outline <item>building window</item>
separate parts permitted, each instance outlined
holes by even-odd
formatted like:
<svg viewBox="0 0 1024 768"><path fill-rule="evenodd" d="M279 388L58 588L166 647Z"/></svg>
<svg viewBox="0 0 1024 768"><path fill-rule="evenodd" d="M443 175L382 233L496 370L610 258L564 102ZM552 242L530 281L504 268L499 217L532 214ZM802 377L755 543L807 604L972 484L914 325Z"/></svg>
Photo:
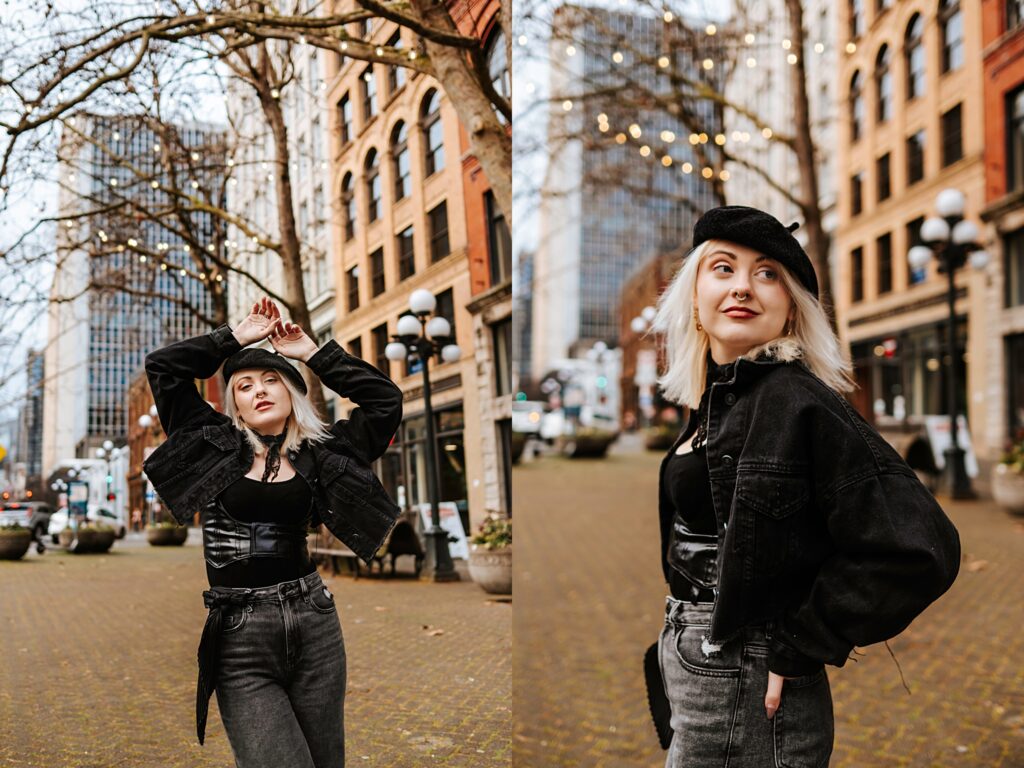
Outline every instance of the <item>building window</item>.
<svg viewBox="0 0 1024 768"><path fill-rule="evenodd" d="M942 142L942 160L943 168L963 158L961 117L961 105L957 105L941 115Z"/></svg>
<svg viewBox="0 0 1024 768"><path fill-rule="evenodd" d="M382 190L382 184L380 173L378 152L372 148L366 157L364 166L365 170L365 180L367 196L368 222L377 221L381 213L380 207Z"/></svg>
<svg viewBox="0 0 1024 768"><path fill-rule="evenodd" d="M876 159L877 193L877 201L880 202L889 198L891 193L890 154L889 152Z"/></svg>
<svg viewBox="0 0 1024 768"><path fill-rule="evenodd" d="M495 368L495 395L500 396L512 392L511 381L512 359L512 321L510 317L494 324L492 328Z"/></svg>
<svg viewBox="0 0 1024 768"><path fill-rule="evenodd" d="M865 25L863 0L850 0L849 5L849 35L852 41L858 38L863 34Z"/></svg>
<svg viewBox="0 0 1024 768"><path fill-rule="evenodd" d="M857 247L851 253L850 261L851 283L851 303L856 303L864 299L863 272L863 247Z"/></svg>
<svg viewBox="0 0 1024 768"><path fill-rule="evenodd" d="M400 121L394 128L391 135L391 152L393 167L395 201L408 197L411 193L411 180L410 157L408 145L408 129L406 123Z"/></svg>
<svg viewBox="0 0 1024 768"><path fill-rule="evenodd" d="M1012 30L1024 24L1024 0L1006 0L1006 31Z"/></svg>
<svg viewBox="0 0 1024 768"><path fill-rule="evenodd" d="M920 181L924 178L924 154L925 132L921 130L907 138L906 143L907 167L907 180L908 186Z"/></svg>
<svg viewBox="0 0 1024 768"><path fill-rule="evenodd" d="M1024 227L1005 236L1004 241L1004 248L1005 260L1004 267L1006 296L1005 301L1007 307L1024 305Z"/></svg>
<svg viewBox="0 0 1024 768"><path fill-rule="evenodd" d="M485 195L485 206L488 219L488 238L490 262L491 284L496 285L511 278L512 268L512 247L510 233L504 216L498 207L492 191L488 191Z"/></svg>
<svg viewBox="0 0 1024 768"><path fill-rule="evenodd" d="M353 311L359 307L359 283L358 278L359 274L359 270L358 266L354 266L346 272L347 294L347 306L349 312Z"/></svg>
<svg viewBox="0 0 1024 768"><path fill-rule="evenodd" d="M387 375L390 375L390 362L386 356L385 349L389 342L387 324L385 323L372 329L371 336L373 345L374 365L381 371Z"/></svg>
<svg viewBox="0 0 1024 768"><path fill-rule="evenodd" d="M363 72L360 78L360 82L362 91L363 109L363 115L364 123L368 122L376 115L378 110L376 81L373 70L373 66L369 65Z"/></svg>
<svg viewBox="0 0 1024 768"><path fill-rule="evenodd" d="M410 226L397 235L396 239L397 249L399 256L399 279L404 280L413 275L415 271L413 227Z"/></svg>
<svg viewBox="0 0 1024 768"><path fill-rule="evenodd" d="M353 118L351 101L349 93L346 92L342 97L338 103L339 137L343 146L347 144L353 139Z"/></svg>
<svg viewBox="0 0 1024 768"><path fill-rule="evenodd" d="M851 199L851 215L855 216L861 213L863 209L863 171L852 176L850 181Z"/></svg>
<svg viewBox="0 0 1024 768"><path fill-rule="evenodd" d="M378 248L370 254L371 284L371 296L377 296L383 293L385 289L384 255L383 248Z"/></svg>
<svg viewBox="0 0 1024 768"><path fill-rule="evenodd" d="M344 218L344 231L346 240L350 240L355 237L357 214L357 207L354 186L354 179L352 173L347 173L343 179L341 199Z"/></svg>
<svg viewBox="0 0 1024 768"><path fill-rule="evenodd" d="M502 29L498 26L487 42L484 53L492 85L495 91L509 102L511 99L511 79L506 52L505 39ZM499 118L504 124L505 118L499 112Z"/></svg>
<svg viewBox="0 0 1024 768"><path fill-rule="evenodd" d="M449 288L436 294L437 302L434 315L443 317L448 320L451 330L451 337L454 341L456 335L455 308L452 289Z"/></svg>
<svg viewBox="0 0 1024 768"><path fill-rule="evenodd" d="M921 227L925 218L921 216L907 223L906 227L907 253L913 247L924 244L920 234ZM926 281L927 276L927 268L914 269L908 264L909 285L912 285Z"/></svg>
<svg viewBox="0 0 1024 768"><path fill-rule="evenodd" d="M425 170L428 177L444 168L443 126L440 115L440 93L436 90L431 90L424 99L421 111L421 125L424 136L425 154Z"/></svg>
<svg viewBox="0 0 1024 768"><path fill-rule="evenodd" d="M1007 192L1013 192L1024 188L1024 86L1006 95L1005 112L1006 118L1007 152L1006 172L1007 176Z"/></svg>
<svg viewBox="0 0 1024 768"><path fill-rule="evenodd" d="M925 89L925 68L926 56L923 41L923 33L924 23L920 14L915 14L909 23L905 32L904 50L906 77L906 97L908 101L923 96Z"/></svg>
<svg viewBox="0 0 1024 768"><path fill-rule="evenodd" d="M362 344L362 337L355 337L348 342L346 346L349 354L359 359L363 359Z"/></svg>
<svg viewBox="0 0 1024 768"><path fill-rule="evenodd" d="M876 251L878 274L878 294L881 295L892 291L893 284L892 265L892 249L891 234L887 233L876 239Z"/></svg>
<svg viewBox="0 0 1024 768"><path fill-rule="evenodd" d="M874 77L876 90L876 122L880 123L888 120L892 114L892 75L890 69L890 51L888 45L883 45L879 51L875 63Z"/></svg>
<svg viewBox="0 0 1024 768"><path fill-rule="evenodd" d="M964 60L963 45L963 23L959 0L940 0L938 19L940 28L942 57L941 62L941 72L944 73L958 69L962 66Z"/></svg>
<svg viewBox="0 0 1024 768"><path fill-rule="evenodd" d="M442 259L450 253L448 233L448 222L446 206L446 200L428 212L428 220L430 236L431 262L436 262Z"/></svg>
<svg viewBox="0 0 1024 768"><path fill-rule="evenodd" d="M861 136L863 131L865 110L863 91L863 85L861 73L857 70L854 74L851 80L849 96L849 111L851 138L852 141L857 141Z"/></svg>
<svg viewBox="0 0 1024 768"><path fill-rule="evenodd" d="M388 71L388 77L389 97L393 97L404 85L406 80L406 72L404 67L396 66L389 66ZM402 48L402 41L397 31L388 42L389 47L399 50Z"/></svg>

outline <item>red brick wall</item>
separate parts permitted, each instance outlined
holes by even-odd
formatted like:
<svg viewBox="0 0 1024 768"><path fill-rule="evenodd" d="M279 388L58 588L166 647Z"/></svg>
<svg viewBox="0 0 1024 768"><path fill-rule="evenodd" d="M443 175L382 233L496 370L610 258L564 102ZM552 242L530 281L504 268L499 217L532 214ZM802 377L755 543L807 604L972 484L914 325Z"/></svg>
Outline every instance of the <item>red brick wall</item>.
<svg viewBox="0 0 1024 768"><path fill-rule="evenodd" d="M985 102L985 133L986 203L1006 195L1006 171L1005 95L1024 81L1024 27L1020 27L1014 32L1004 36L1005 21L1003 0L982 0L982 21L983 49L987 51L984 62Z"/></svg>

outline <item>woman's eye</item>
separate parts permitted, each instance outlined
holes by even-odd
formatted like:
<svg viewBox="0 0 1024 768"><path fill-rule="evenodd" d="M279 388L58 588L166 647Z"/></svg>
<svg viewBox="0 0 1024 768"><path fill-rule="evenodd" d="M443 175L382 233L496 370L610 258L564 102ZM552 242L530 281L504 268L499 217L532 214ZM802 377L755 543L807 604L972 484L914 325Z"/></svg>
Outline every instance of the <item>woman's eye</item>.
<svg viewBox="0 0 1024 768"><path fill-rule="evenodd" d="M712 267L712 271L719 271L719 267L726 269L731 269L728 264L724 263L719 263L717 264L716 264Z"/></svg>
<svg viewBox="0 0 1024 768"><path fill-rule="evenodd" d="M759 275L760 274L764 275L767 279L774 280L777 276L777 271L770 269L764 269L759 271Z"/></svg>

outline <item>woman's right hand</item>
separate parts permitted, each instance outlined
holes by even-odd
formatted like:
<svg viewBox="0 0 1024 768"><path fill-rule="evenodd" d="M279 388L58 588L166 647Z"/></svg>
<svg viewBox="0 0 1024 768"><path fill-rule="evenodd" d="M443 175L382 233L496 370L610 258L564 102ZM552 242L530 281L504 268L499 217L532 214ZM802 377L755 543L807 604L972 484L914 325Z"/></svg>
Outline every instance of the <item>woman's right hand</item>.
<svg viewBox="0 0 1024 768"><path fill-rule="evenodd" d="M267 297L264 297L254 304L249 315L243 319L233 331L233 335L242 347L259 342L268 337L276 327L281 317L280 313L275 303Z"/></svg>

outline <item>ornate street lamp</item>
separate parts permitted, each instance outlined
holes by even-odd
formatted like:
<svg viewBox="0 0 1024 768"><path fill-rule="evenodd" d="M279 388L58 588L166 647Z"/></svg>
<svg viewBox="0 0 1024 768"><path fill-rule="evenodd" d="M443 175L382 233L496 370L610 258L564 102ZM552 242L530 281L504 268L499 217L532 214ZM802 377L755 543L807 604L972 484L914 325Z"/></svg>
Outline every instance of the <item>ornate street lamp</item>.
<svg viewBox="0 0 1024 768"><path fill-rule="evenodd" d="M944 451L946 486L953 499L976 498L965 468L965 453L958 443L957 419L958 415L956 365L957 354L955 302L956 298L955 271L969 262L974 269L981 270L988 264L989 256L978 241L979 231L975 223L964 218L964 193L951 187L940 192L936 199L936 207L939 217L930 217L923 222L920 233L925 245L912 247L908 254L909 265L916 270L923 269L933 257L938 261L937 270L947 275L948 320L947 341L949 360L947 375L947 400L950 417L950 446Z"/></svg>
<svg viewBox="0 0 1024 768"><path fill-rule="evenodd" d="M431 527L426 533L429 551L433 553L433 580L437 582L458 581L460 576L455 570L448 546L448 535L440 525L439 496L434 421L431 400L431 387L429 375L429 360L435 355L443 362L456 362L460 357L461 351L452 338L450 324L443 316L430 316L436 308L437 298L427 289L418 289L411 294L409 302L411 314L399 318L393 340L385 349L385 356L391 361L402 361L411 357L420 359L423 378L424 414L426 422L426 453L428 494L431 511Z"/></svg>

